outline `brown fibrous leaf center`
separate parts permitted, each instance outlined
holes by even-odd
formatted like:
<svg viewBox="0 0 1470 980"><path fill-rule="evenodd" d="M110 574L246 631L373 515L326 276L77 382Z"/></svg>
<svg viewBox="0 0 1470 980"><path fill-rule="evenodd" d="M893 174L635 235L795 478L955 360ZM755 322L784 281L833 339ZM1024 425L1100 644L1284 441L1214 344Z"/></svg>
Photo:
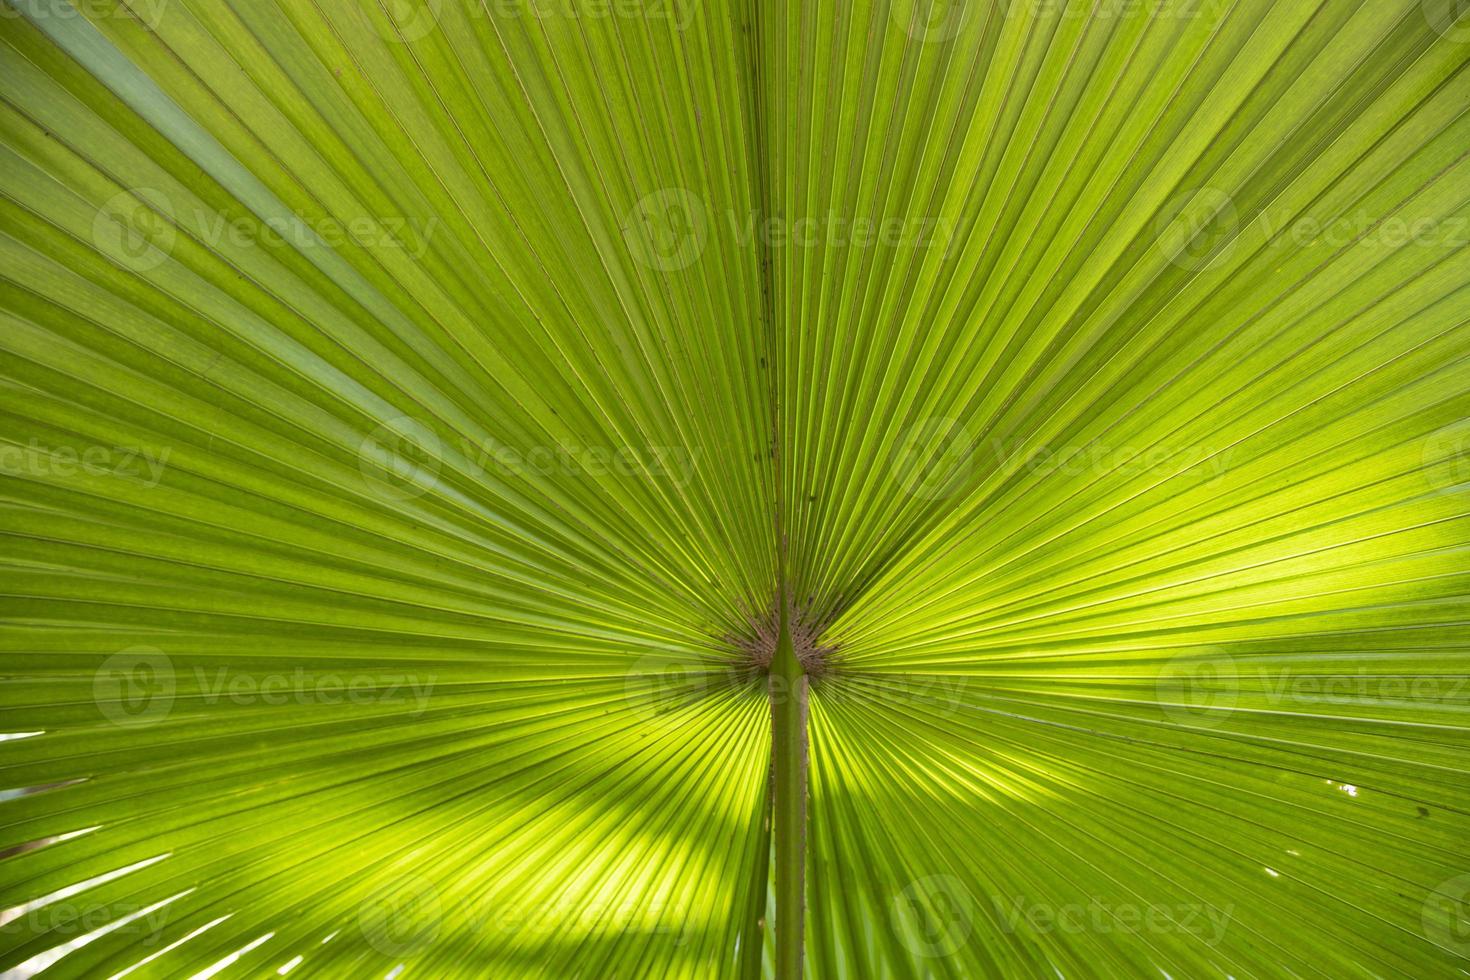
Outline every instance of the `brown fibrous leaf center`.
<svg viewBox="0 0 1470 980"><path fill-rule="evenodd" d="M795 652L807 676L817 679L831 672L836 645L822 642L821 634L826 624L817 620L808 610L796 604L790 604L788 620ZM775 604L763 614L753 615L748 619L747 630L743 635L728 637L729 642L744 654L752 668L762 672L768 671L775 654L779 631L779 606Z"/></svg>

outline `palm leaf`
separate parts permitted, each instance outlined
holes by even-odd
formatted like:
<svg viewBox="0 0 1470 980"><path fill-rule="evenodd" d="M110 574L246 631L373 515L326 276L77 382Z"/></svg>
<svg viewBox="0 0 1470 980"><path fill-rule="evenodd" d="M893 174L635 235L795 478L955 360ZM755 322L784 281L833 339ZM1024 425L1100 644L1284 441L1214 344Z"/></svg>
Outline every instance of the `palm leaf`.
<svg viewBox="0 0 1470 980"><path fill-rule="evenodd" d="M1110 4L875 0L846 4L223 0L6 0L0 19L0 353L5 684L0 695L0 968L8 976L754 976L1074 976L1449 976L1467 965L1470 819L1470 515L1465 446L1470 427L1470 33L1452 0Z"/></svg>

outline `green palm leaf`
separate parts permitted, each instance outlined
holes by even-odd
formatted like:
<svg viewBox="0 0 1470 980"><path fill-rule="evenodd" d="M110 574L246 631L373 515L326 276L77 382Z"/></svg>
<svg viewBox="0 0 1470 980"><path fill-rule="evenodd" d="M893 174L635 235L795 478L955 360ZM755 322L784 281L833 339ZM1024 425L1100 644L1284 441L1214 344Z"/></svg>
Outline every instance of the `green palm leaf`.
<svg viewBox="0 0 1470 980"><path fill-rule="evenodd" d="M745 1L4 0L0 20L0 482L4 624L0 631L0 969L4 976L796 976L1368 976L1456 976L1470 966L1470 456L1470 28L1454 0L749 3Z"/></svg>

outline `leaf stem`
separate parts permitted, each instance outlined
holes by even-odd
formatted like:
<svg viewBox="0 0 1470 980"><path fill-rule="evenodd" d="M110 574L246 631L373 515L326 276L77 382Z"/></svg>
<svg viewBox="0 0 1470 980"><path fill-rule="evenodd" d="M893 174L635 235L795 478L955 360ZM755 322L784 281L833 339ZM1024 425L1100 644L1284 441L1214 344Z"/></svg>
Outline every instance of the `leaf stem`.
<svg viewBox="0 0 1470 980"><path fill-rule="evenodd" d="M779 634L768 680L773 729L772 746L775 790L773 794L776 916L775 929L775 975L778 980L800 980L803 968L804 896L808 762L807 726L808 706L808 680L794 650L789 620L789 605L781 603Z"/></svg>

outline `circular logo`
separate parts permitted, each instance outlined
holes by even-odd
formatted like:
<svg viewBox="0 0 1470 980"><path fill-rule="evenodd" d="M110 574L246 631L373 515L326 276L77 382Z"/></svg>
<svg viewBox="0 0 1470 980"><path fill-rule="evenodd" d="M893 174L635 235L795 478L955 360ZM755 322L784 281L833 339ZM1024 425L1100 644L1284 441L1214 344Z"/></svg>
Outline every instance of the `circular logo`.
<svg viewBox="0 0 1470 980"><path fill-rule="evenodd" d="M944 498L957 493L975 469L974 453L976 442L964 424L952 418L938 417L928 419L909 428L898 441L890 455L892 465L899 483L908 494L931 500Z"/></svg>
<svg viewBox="0 0 1470 980"><path fill-rule="evenodd" d="M407 43L422 39L436 29L442 10L442 0L380 0L387 16L386 23L379 20L374 21L380 36L391 43Z"/></svg>
<svg viewBox="0 0 1470 980"><path fill-rule="evenodd" d="M913 953L926 959L951 955L965 945L973 930L974 916L974 901L972 895L957 878L947 875L935 875L914 881L893 897L894 926L901 941Z"/></svg>
<svg viewBox="0 0 1470 980"><path fill-rule="evenodd" d="M709 669L675 653L655 653L641 655L630 667L625 678L625 695L634 712L648 720L659 720L677 711L709 686Z"/></svg>
<svg viewBox="0 0 1470 980"><path fill-rule="evenodd" d="M1215 188L1205 187L1176 194L1160 211L1155 226L1157 243L1168 261L1179 267L1193 271L1203 271L1226 260L1233 251L1240 227L1238 214L1230 195Z"/></svg>
<svg viewBox="0 0 1470 980"><path fill-rule="evenodd" d="M1426 899L1421 910L1421 921L1423 933L1430 941L1463 957L1470 958L1470 872L1442 882Z"/></svg>
<svg viewBox="0 0 1470 980"><path fill-rule="evenodd" d="M1235 705L1239 694L1239 677L1235 661L1229 654L1214 648L1181 651L1164 664L1156 679L1157 700L1166 716L1177 724L1193 727L1214 727L1224 723Z"/></svg>
<svg viewBox="0 0 1470 980"><path fill-rule="evenodd" d="M978 5L977 0L897 0L890 7L890 14L909 37L922 43L944 43L952 40L969 24Z"/></svg>
<svg viewBox="0 0 1470 980"><path fill-rule="evenodd" d="M1445 493L1470 488L1470 421L1461 421L1437 430L1425 439L1422 458L1425 478L1432 490Z"/></svg>
<svg viewBox="0 0 1470 980"><path fill-rule="evenodd" d="M393 881L379 889L359 906L358 923L363 936L373 948L389 956L399 956L427 945L437 937L442 919L437 891L428 880L416 876L407 876Z"/></svg>
<svg viewBox="0 0 1470 980"><path fill-rule="evenodd" d="M1432 29L1446 39L1458 43L1470 42L1470 0L1421 0L1421 8Z"/></svg>
<svg viewBox="0 0 1470 980"><path fill-rule="evenodd" d="M441 444L436 434L426 426L411 417L399 417L376 427L361 443L358 454L359 471L376 493L388 499L407 500L421 495L433 486L442 465Z"/></svg>
<svg viewBox="0 0 1470 980"><path fill-rule="evenodd" d="M92 223L92 239L97 248L115 258L124 266L138 272L146 272L160 265L168 259L177 236L172 207L164 194L152 188L137 188L112 195L97 212Z"/></svg>
<svg viewBox="0 0 1470 980"><path fill-rule="evenodd" d="M646 195L639 200L624 223L624 236L633 259L646 266L664 272L683 270L693 264L702 254L708 234L708 218L704 204L696 194L683 188L666 188Z"/></svg>
<svg viewBox="0 0 1470 980"><path fill-rule="evenodd" d="M176 679L170 659L158 648L147 646L135 646L111 655L100 665L93 678L93 697L100 713L110 722L121 727L138 727L154 724L164 719L171 710L176 692Z"/></svg>

